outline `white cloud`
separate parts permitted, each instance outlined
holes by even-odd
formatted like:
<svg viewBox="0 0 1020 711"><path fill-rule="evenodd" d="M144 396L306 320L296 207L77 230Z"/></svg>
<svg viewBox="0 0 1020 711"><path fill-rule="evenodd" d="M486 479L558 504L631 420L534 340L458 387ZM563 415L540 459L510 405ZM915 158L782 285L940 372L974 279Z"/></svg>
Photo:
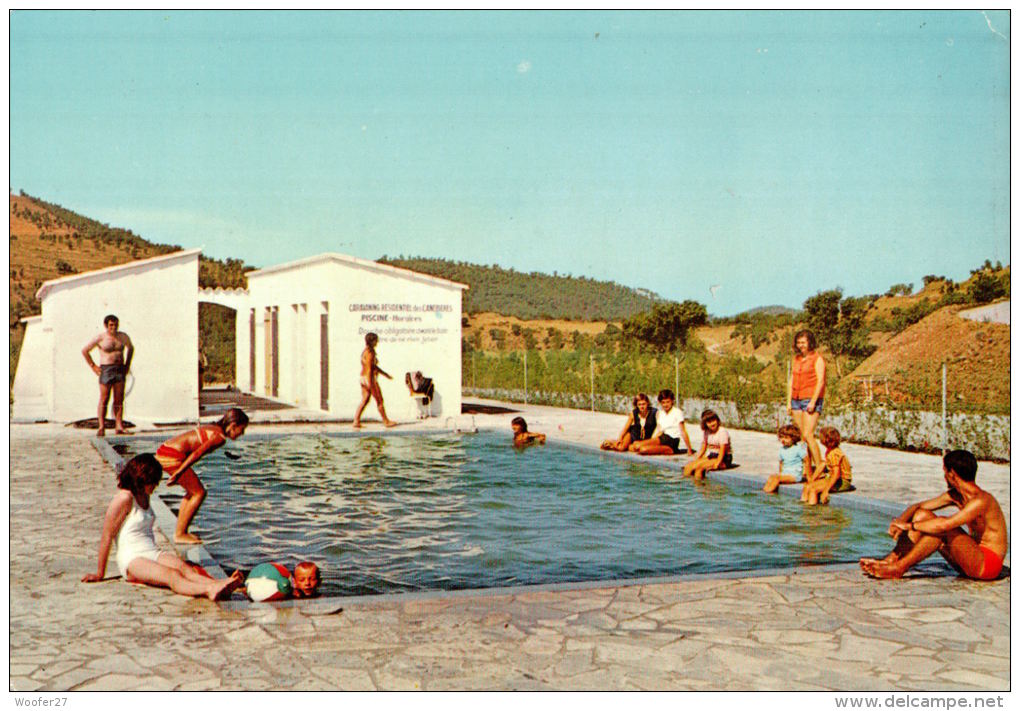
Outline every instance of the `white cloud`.
<svg viewBox="0 0 1020 711"><path fill-rule="evenodd" d="M532 67L532 63L528 60L522 60L517 66L517 71L522 74L526 73L530 71Z"/></svg>

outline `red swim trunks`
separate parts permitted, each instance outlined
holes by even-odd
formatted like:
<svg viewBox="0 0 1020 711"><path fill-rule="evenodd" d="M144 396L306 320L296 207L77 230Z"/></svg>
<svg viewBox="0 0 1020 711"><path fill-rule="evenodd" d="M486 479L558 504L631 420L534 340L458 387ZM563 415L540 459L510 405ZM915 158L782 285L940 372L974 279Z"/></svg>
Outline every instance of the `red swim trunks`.
<svg viewBox="0 0 1020 711"><path fill-rule="evenodd" d="M987 580L992 580L998 577L1003 565L1003 557L1001 557L995 552L984 546L978 545L984 556L984 562L981 573L978 579Z"/></svg>

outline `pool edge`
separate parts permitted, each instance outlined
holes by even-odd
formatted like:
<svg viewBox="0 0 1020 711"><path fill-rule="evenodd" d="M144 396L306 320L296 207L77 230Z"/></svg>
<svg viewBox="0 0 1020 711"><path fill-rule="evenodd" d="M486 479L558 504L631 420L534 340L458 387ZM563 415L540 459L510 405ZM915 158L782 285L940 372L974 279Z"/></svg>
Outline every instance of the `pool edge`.
<svg viewBox="0 0 1020 711"><path fill-rule="evenodd" d="M494 597L527 593L603 589L655 584L678 584L684 581L741 579L857 569L857 562L799 566L790 566L712 573L690 573L678 575L555 583L456 590L442 590L304 599L292 599L270 603L245 600L228 600L216 601L220 609L234 611L253 609L287 608L299 606L308 614L331 614L342 609L343 605L378 603L411 602L453 598ZM554 438L548 441L550 445L615 459L625 460L680 472L689 459L678 455L667 458L652 458L627 452L607 453L591 445ZM864 497L842 498L830 497L830 506L897 516L902 512L903 506L892 502ZM472 434L480 432L499 432L501 428L481 426L472 431L444 428L421 432L318 432L330 436L352 437L454 434ZM202 567L216 578L227 578L226 573L202 545L192 545L185 549L182 558ZM760 490L764 480L751 474L722 471L714 471L711 480L739 488ZM153 507L160 529L177 552L173 537L176 518L157 493L153 498ZM93 435L89 439L106 461L116 470L123 461L108 439ZM778 494L799 497L802 488L799 484L780 487ZM259 433L253 436L258 439L269 439L282 434Z"/></svg>

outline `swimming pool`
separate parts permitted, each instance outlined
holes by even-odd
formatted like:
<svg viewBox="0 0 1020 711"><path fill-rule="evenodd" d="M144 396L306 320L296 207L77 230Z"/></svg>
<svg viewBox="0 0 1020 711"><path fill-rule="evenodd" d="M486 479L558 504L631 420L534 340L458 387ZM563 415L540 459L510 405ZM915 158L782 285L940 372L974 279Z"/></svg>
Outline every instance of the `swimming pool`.
<svg viewBox="0 0 1020 711"><path fill-rule="evenodd" d="M472 434L362 436L306 434L246 437L225 446L241 458L233 462L217 452L200 463L198 472L210 493L192 526L216 561L227 571L274 560L290 567L301 558L315 560L323 570L322 595L333 596L464 589L754 570L809 564L850 562L888 546L886 514L830 507L805 507L792 497L767 495L710 480L697 485L677 471L647 462L550 444L521 450L513 448L506 432ZM181 488L160 486L159 495L176 511ZM159 442L133 438L129 445L134 452L151 451Z"/></svg>

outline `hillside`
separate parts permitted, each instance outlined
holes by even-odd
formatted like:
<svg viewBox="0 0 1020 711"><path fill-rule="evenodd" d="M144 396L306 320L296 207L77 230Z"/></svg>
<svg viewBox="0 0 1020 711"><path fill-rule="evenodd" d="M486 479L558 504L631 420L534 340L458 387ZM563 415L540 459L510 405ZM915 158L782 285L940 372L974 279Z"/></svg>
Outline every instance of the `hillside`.
<svg viewBox="0 0 1020 711"><path fill-rule="evenodd" d="M888 399L885 393L888 382L889 399L895 402L907 401L927 403L932 408L941 406L941 365L947 362L947 387L950 409L981 410L1009 412L1010 325L994 323L980 323L964 319L956 315L965 307L949 306L938 310L891 338L877 351L858 366L847 379L843 389L848 395L854 392L859 396L863 393L863 384L870 376L875 397L880 400Z"/></svg>
<svg viewBox="0 0 1020 711"><path fill-rule="evenodd" d="M1009 412L1009 326L969 322L955 315L966 306L1009 298L1011 268L986 262L960 284L928 274L917 293L907 284L893 286L886 294L865 296L864 335L877 350L866 360L844 360L845 367L858 367L839 381L834 367L830 374L832 403L860 397L869 378L875 398L907 406L938 407L941 391L941 361L949 361L949 387L952 410ZM527 348L565 359L581 357L586 370L590 354L624 363L629 356L620 350L622 321L664 300L650 292L586 278L550 275L436 259L382 257L382 262L469 284L465 297L464 348L503 360ZM150 243L128 230L111 227L25 194L10 197L10 371L12 379L24 329L18 320L41 311L34 294L45 280L177 251L180 247ZM770 394L784 378L793 331L803 327L804 312L775 306L757 308L733 317L717 318L694 330L694 354L685 367L696 369L685 376L691 385L700 382L705 394L724 394L743 387L749 399ZM232 311L201 303L199 315L202 346L208 358L207 380L230 381L234 359ZM200 263L200 286L246 287L246 266L239 260L216 261L203 257ZM647 360L639 345L632 357Z"/></svg>
<svg viewBox="0 0 1020 711"><path fill-rule="evenodd" d="M590 344L606 331L611 322L601 321L575 321L560 319L525 319L488 312L467 315L462 337L473 349L485 351L514 350L557 350L573 347L577 341ZM620 327L618 322L613 326Z"/></svg>
<svg viewBox="0 0 1020 711"><path fill-rule="evenodd" d="M464 309L467 314L492 312L522 319L552 319L582 321L618 321L647 310L663 299L652 292L625 287L614 283L579 277L520 272L495 265L487 266L430 258L408 257L389 258L385 255L377 261L466 284L470 287L465 293Z"/></svg>
<svg viewBox="0 0 1020 711"><path fill-rule="evenodd" d="M58 205L27 195L9 195L10 226L9 249L10 282L9 287L9 316L10 376L12 380L25 329L19 319L40 313L41 306L35 295L44 281L161 255L180 250L181 246L150 243L128 230L113 227L82 216ZM230 259L222 261L201 256L200 261L200 286L246 287L245 271L249 269L241 261Z"/></svg>

